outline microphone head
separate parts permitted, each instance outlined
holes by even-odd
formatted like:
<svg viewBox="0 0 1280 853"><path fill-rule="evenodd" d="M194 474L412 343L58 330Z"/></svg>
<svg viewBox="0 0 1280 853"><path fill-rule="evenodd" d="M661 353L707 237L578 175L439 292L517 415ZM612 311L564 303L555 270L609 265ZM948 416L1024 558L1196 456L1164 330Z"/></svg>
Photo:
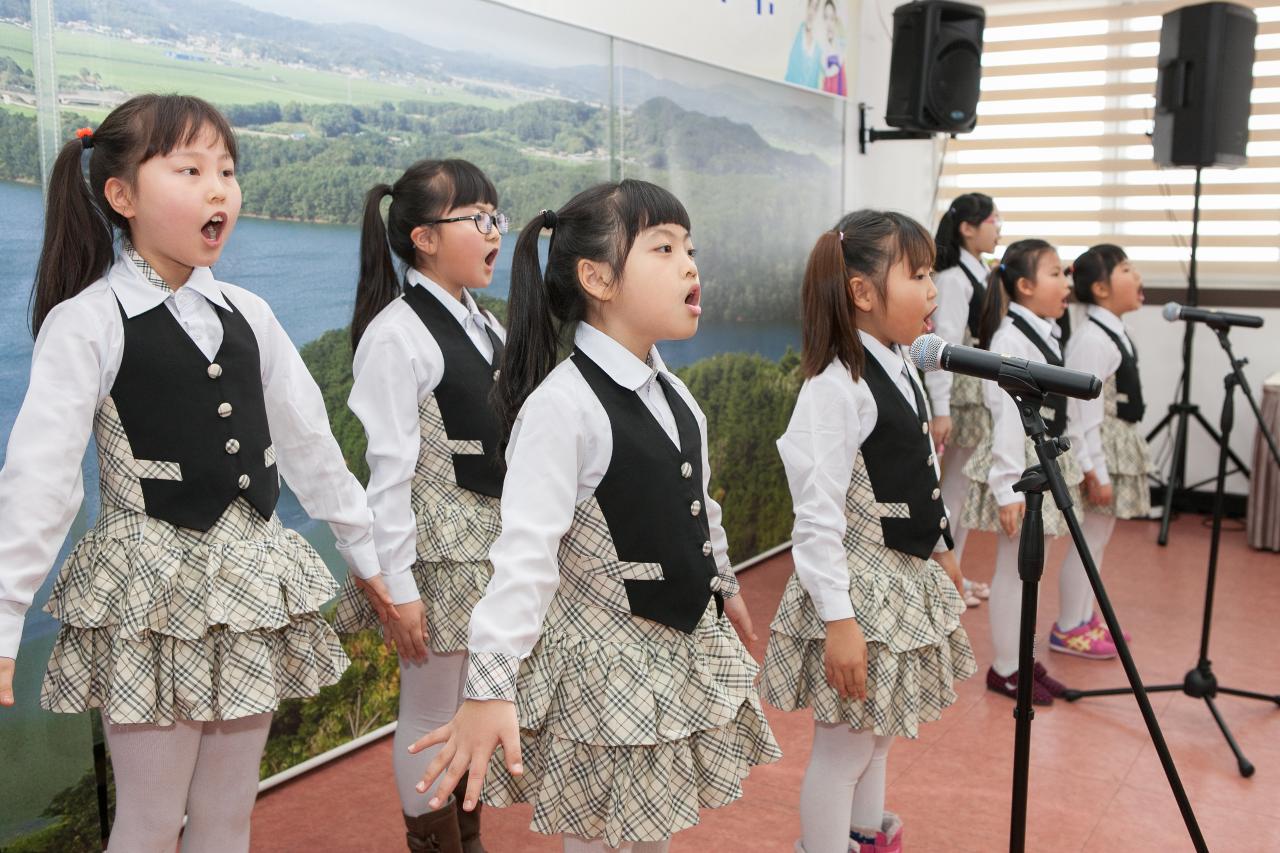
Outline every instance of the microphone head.
<svg viewBox="0 0 1280 853"><path fill-rule="evenodd" d="M1166 321L1173 322L1178 321L1180 318L1182 307L1178 302L1168 302L1163 306L1162 315Z"/></svg>
<svg viewBox="0 0 1280 853"><path fill-rule="evenodd" d="M910 345L909 356L911 360L919 370L926 373L941 369L941 354L946 345L946 341L936 334L929 333L919 337Z"/></svg>

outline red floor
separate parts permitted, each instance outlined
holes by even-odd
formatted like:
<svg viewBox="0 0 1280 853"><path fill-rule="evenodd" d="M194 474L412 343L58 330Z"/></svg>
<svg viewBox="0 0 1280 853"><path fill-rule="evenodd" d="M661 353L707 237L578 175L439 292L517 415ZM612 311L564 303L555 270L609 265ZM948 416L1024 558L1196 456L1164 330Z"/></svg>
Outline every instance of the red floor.
<svg viewBox="0 0 1280 853"><path fill-rule="evenodd" d="M1133 698L1119 697L1058 704L1038 712L1033 727L1028 851L1178 851L1192 849ZM890 756L887 806L904 816L906 848L914 853L1007 850L1013 736L1012 701L986 692L980 675L962 685L960 701L938 722L925 727L918 742L898 740ZM1153 705L1212 851L1280 851L1280 708L1270 703L1222 696L1218 705L1258 773L1244 780L1204 703L1176 692L1153 695ZM1187 516L1175 523L1169 548L1155 546L1155 524L1120 522L1103 573L1123 624L1135 637L1133 652L1143 679L1150 684L1179 682L1197 658L1209 534L1198 516ZM403 851L402 823L390 771L390 738L262 795L254 815L254 853ZM1247 549L1242 530L1224 533L1211 655L1222 686L1280 693L1280 555ZM778 764L756 769L745 783L746 798L727 808L704 812L702 824L675 837L672 851L790 851L799 831L798 794L811 736L808 716L771 711L769 717L786 757ZM485 841L490 853L560 850L559 841L529 832L527 807L485 811ZM759 628L767 626L792 566L788 554L743 572L743 592ZM1091 662L1054 655L1048 662L1056 676L1077 687L1119 686L1125 681L1119 661ZM995 538L978 533L971 538L966 568L975 579L989 579ZM1051 551L1040 607L1042 634L1056 616L1056 571L1064 545ZM985 605L967 612L965 621L983 670L991 658Z"/></svg>

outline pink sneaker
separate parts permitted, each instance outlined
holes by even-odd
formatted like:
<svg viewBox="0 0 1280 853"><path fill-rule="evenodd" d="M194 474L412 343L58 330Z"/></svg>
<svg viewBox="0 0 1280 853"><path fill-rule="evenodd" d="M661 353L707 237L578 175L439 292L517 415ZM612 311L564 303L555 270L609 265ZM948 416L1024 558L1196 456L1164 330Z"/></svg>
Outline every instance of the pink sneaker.
<svg viewBox="0 0 1280 853"><path fill-rule="evenodd" d="M877 833L874 843L862 842L851 842L849 849L850 853L902 853L902 821L895 813L885 810L883 819L881 831Z"/></svg>
<svg viewBox="0 0 1280 853"><path fill-rule="evenodd" d="M1069 631L1062 631L1055 622L1050 636L1049 647L1051 651L1074 655L1095 660L1112 659L1118 654L1114 644L1106 635L1103 629L1090 623L1083 624Z"/></svg>
<svg viewBox="0 0 1280 853"><path fill-rule="evenodd" d="M1099 613L1095 612L1091 621L1088 623L1090 627L1100 627L1103 631L1106 639L1114 645L1114 638ZM1132 639L1130 632L1126 631L1122 631L1123 636L1126 643L1130 643Z"/></svg>

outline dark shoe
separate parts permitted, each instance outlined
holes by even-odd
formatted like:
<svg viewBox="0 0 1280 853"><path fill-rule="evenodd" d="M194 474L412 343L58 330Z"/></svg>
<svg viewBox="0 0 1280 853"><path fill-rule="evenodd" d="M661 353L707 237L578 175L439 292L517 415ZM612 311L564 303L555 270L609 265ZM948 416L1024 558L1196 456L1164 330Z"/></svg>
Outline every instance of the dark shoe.
<svg viewBox="0 0 1280 853"><path fill-rule="evenodd" d="M463 853L486 853L480 837L482 804L477 800L474 810L467 812L462 809L461 804L465 798L469 775L464 773L454 791L454 799L458 805L457 816Z"/></svg>
<svg viewBox="0 0 1280 853"><path fill-rule="evenodd" d="M404 816L409 853L463 853L458 824L458 809L455 801L451 796L447 803L439 809L419 816Z"/></svg>
<svg viewBox="0 0 1280 853"><path fill-rule="evenodd" d="M1060 698L1064 696L1067 690L1066 686L1049 675L1045 667L1039 661L1035 661L1034 664L1033 674L1036 682L1048 692L1053 698Z"/></svg>
<svg viewBox="0 0 1280 853"><path fill-rule="evenodd" d="M993 668L989 668L987 675L987 688L992 691L1016 699L1018 678L1018 673L1014 672L1007 677L998 675ZM1043 685L1033 679L1032 692L1032 704L1042 706L1052 705L1053 697Z"/></svg>

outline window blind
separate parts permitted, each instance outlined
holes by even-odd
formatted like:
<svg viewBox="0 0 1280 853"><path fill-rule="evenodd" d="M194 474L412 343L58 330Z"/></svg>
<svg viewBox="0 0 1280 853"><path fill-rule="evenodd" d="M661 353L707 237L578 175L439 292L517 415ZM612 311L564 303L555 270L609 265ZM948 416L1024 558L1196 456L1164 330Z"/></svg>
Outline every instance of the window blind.
<svg viewBox="0 0 1280 853"><path fill-rule="evenodd" d="M1074 5L1034 0L1027 2L988 2L979 118L975 132L949 140L939 186L938 216L960 192L979 191L993 195L1004 219L1002 244L1036 236L1054 243L1068 262L1089 246L1100 242L1117 242L1138 262L1149 287L1185 288L1191 229L1194 169L1156 167L1150 142L1161 15L1186 2L1107 2L1084 0ZM1204 169L1198 259L1199 286L1237 303L1280 289L1280 5L1256 5L1259 22L1246 167ZM1202 302L1213 303L1213 293L1203 293Z"/></svg>

